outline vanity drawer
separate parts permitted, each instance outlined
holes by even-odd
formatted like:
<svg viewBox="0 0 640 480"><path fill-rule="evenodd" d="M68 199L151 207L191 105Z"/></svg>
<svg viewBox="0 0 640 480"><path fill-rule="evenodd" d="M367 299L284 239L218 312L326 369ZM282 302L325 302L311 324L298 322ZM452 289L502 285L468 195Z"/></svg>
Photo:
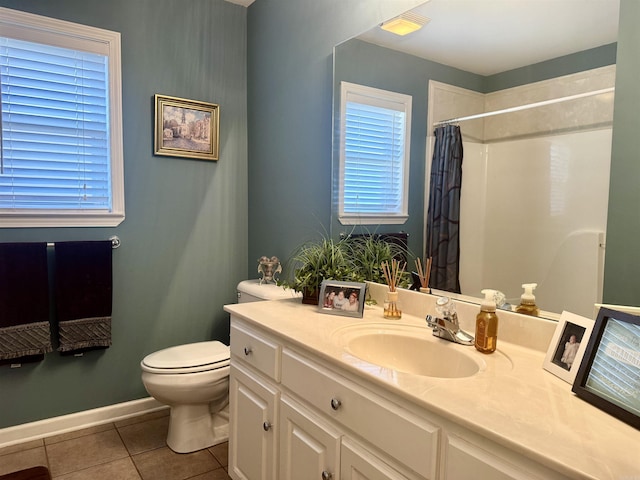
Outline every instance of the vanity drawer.
<svg viewBox="0 0 640 480"><path fill-rule="evenodd" d="M277 342L271 340L261 333L255 332L248 328L232 321L230 331L230 348L231 356L239 358L259 371L278 382L280 381L280 356L282 348Z"/></svg>
<svg viewBox="0 0 640 480"><path fill-rule="evenodd" d="M285 348L282 353L282 384L308 403L354 432L365 440L429 480L436 478L440 428L420 417L321 366L289 349Z"/></svg>

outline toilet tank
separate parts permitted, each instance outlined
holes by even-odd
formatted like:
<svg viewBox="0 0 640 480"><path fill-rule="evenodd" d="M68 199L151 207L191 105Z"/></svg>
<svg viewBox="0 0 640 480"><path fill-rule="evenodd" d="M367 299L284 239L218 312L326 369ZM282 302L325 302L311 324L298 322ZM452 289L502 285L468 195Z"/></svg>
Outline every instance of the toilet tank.
<svg viewBox="0 0 640 480"><path fill-rule="evenodd" d="M285 289L272 283L267 283L263 282L261 285L259 278L254 280L246 280L239 283L237 289L238 303L243 303L268 300L290 299L292 298L301 297L301 293L297 293L292 289Z"/></svg>

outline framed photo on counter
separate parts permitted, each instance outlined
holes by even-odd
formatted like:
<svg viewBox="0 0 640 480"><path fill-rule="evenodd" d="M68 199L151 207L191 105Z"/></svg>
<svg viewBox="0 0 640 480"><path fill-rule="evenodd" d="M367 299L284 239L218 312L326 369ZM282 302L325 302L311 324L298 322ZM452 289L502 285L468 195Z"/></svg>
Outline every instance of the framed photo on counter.
<svg viewBox="0 0 640 480"><path fill-rule="evenodd" d="M568 383L573 384L587 346L587 342L590 337L594 322L590 319L565 311L561 315L561 317L553 336L543 364L544 369L552 373Z"/></svg>
<svg viewBox="0 0 640 480"><path fill-rule="evenodd" d="M572 390L577 396L630 425L640 429L640 316L605 308L600 308L583 360L577 373Z"/></svg>
<svg viewBox="0 0 640 480"><path fill-rule="evenodd" d="M318 308L323 313L363 318L366 289L366 283L345 282L330 280L323 280L321 287Z"/></svg>

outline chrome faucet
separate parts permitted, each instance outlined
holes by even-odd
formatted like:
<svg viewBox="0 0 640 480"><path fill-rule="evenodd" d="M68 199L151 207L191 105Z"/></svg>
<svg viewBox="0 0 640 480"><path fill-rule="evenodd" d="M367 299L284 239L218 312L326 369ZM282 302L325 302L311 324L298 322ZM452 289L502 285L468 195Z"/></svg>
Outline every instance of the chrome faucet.
<svg viewBox="0 0 640 480"><path fill-rule="evenodd" d="M430 315L426 316L427 325L433 329L433 335L446 340L464 345L474 345L474 337L460 329L457 314L455 310L455 305L449 297L440 297L436 303L436 310L443 318L437 317L435 319Z"/></svg>

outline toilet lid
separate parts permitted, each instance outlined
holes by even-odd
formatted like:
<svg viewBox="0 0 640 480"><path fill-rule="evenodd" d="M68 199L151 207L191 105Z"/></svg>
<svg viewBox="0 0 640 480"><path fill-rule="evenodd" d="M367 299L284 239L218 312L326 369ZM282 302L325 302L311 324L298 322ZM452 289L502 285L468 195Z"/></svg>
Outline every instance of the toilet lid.
<svg viewBox="0 0 640 480"><path fill-rule="evenodd" d="M204 370L217 368L221 368L229 364L230 354L229 347L218 341L209 341L182 345L167 348L148 355L142 361L143 365L155 370L168 370L173 372L177 370L192 369L197 366L199 370Z"/></svg>

